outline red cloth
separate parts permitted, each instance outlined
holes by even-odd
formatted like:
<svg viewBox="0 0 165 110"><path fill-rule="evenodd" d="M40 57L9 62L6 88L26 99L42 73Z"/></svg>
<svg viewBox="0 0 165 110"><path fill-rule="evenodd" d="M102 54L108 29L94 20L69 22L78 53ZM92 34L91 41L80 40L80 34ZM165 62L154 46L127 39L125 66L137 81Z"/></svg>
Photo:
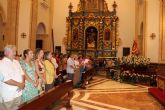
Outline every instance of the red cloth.
<svg viewBox="0 0 165 110"><path fill-rule="evenodd" d="M158 99L158 100L161 104L165 105L165 93L158 88L154 87L152 88L148 88L149 93L153 95L154 97Z"/></svg>
<svg viewBox="0 0 165 110"><path fill-rule="evenodd" d="M138 49L138 44L137 40L134 40L132 48L132 54L133 54L137 55L140 54L139 47Z"/></svg>

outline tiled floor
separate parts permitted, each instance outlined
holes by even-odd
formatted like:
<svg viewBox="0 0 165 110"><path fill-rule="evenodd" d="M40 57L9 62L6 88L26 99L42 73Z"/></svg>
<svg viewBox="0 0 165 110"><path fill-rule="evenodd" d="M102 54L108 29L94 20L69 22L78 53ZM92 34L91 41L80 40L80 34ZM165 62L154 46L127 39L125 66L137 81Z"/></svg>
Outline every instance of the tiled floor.
<svg viewBox="0 0 165 110"><path fill-rule="evenodd" d="M165 108L156 100L149 94L148 93L148 87L146 86L138 85L134 85L122 83L108 79L104 77L94 77L94 79L91 83L86 86L88 88L84 90L82 89L74 89L73 91L74 95L71 101L72 107L73 110L165 110ZM65 108L61 108L61 110L66 110Z"/></svg>

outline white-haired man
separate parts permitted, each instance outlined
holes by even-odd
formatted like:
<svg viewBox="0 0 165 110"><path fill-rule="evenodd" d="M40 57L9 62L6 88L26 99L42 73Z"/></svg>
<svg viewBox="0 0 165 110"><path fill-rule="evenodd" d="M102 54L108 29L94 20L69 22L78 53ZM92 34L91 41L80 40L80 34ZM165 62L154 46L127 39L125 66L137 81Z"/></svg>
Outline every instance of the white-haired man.
<svg viewBox="0 0 165 110"><path fill-rule="evenodd" d="M21 104L21 102L22 88L23 90L25 86L24 81L24 73L18 61L16 60L15 59L16 51L16 47L13 45L7 45L4 49L4 53L5 57L0 61L0 89L0 110L14 110L18 107L17 106Z"/></svg>

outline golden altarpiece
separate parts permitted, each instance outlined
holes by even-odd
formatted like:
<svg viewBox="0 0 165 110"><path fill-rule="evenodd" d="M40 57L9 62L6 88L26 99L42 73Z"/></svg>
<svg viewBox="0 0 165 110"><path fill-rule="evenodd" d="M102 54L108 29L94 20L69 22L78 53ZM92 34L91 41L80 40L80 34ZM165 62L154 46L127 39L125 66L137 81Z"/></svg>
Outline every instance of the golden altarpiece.
<svg viewBox="0 0 165 110"><path fill-rule="evenodd" d="M118 43L117 32L117 26L118 18L116 15L116 8L117 6L115 2L112 6L113 7L113 11L109 11L108 8L107 4L105 0L80 0L79 4L77 6L77 10L76 12L72 12L72 8L73 8L72 4L70 2L69 9L69 15L67 18L67 44L66 49L67 53L75 53L82 54L86 56L90 55L96 58L101 57L116 57Z"/></svg>

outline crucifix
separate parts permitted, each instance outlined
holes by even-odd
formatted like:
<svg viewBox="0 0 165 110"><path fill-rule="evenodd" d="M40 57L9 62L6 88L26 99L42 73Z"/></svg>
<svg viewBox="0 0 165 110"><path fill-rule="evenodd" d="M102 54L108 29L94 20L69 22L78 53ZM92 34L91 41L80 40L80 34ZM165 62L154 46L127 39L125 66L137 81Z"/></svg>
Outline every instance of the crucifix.
<svg viewBox="0 0 165 110"><path fill-rule="evenodd" d="M26 38L26 33L22 32L24 33L21 33L21 37L24 38Z"/></svg>

